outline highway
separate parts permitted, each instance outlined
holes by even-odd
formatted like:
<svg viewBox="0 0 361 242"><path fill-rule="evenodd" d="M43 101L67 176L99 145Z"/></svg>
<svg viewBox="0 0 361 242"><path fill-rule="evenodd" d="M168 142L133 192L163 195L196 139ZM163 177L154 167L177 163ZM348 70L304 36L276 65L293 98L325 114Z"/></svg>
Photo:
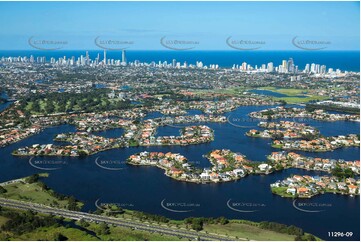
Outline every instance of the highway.
<svg viewBox="0 0 361 242"><path fill-rule="evenodd" d="M165 225L160 225L148 224L143 222L139 222L131 220L119 218L114 218L102 215L99 215L82 212L66 210L66 209L55 208L39 204L32 203L10 199L0 198L0 206L24 210L31 210L39 213L55 215L60 216L71 219L78 220L83 219L92 222L100 223L101 222L111 225L123 227L137 230L163 234L193 240L199 240L222 241L237 240L236 237L232 237L214 234L210 233L191 231L181 228L169 227Z"/></svg>

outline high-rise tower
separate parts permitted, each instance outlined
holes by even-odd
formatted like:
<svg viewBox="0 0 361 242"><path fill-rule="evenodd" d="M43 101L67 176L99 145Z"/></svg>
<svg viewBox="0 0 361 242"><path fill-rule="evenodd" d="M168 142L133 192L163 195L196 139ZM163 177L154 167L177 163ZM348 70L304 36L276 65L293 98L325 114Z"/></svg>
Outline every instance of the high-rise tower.
<svg viewBox="0 0 361 242"><path fill-rule="evenodd" d="M122 63L127 63L126 54L126 50L123 49L122 52Z"/></svg>

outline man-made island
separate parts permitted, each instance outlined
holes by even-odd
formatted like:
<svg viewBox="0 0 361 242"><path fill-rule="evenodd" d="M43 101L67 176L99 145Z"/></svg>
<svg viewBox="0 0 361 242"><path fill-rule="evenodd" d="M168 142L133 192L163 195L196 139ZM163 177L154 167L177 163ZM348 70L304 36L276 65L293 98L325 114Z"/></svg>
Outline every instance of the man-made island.
<svg viewBox="0 0 361 242"><path fill-rule="evenodd" d="M207 126L203 125L196 125L184 127L180 131L180 136L160 136L156 137L156 131L159 126L178 124L196 123L203 122L218 122L222 123L226 122L225 116L202 115L197 115L193 116L184 116L168 118L164 118L148 119L141 122L125 120L119 120L115 121L110 119L103 119L103 123L94 125L88 124L97 122L93 119L77 120L73 121L80 129L84 129L85 126L97 130L113 128L124 128L125 132L120 138L106 138L95 135L89 132L79 132L73 133L59 134L53 139L56 141L68 142L70 145L60 146L49 144L35 144L31 146L23 147L13 151L13 155L20 156L80 156L91 155L106 150L134 146L180 145L191 145L211 142L214 138L214 131Z"/></svg>
<svg viewBox="0 0 361 242"><path fill-rule="evenodd" d="M156 152L149 152L145 151L138 154L133 155L128 158L127 163L132 165L155 166L165 170L165 175L177 180L197 183L222 182L226 182L240 179L250 173L265 174L271 171L271 167L264 163L254 163L247 160L245 156L241 154L233 152L229 150L224 149L222 150L214 150L206 155L213 167L202 169L196 168L193 164L189 163L185 157L179 154Z"/></svg>
<svg viewBox="0 0 361 242"><path fill-rule="evenodd" d="M315 128L304 123L300 123L288 121L282 121L278 122L260 122L258 126L262 128L267 128L261 131L253 129L245 133L247 136L259 138L267 138L280 139L282 138L289 139L308 138L319 137L319 130L315 129Z"/></svg>
<svg viewBox="0 0 361 242"><path fill-rule="evenodd" d="M307 111L306 109L280 106L281 107L272 108L264 110L249 113L249 117L260 119L267 119L292 118L305 118L318 120L325 121L359 121L360 119L359 115L344 114L340 114L328 113L321 109L319 109L312 111Z"/></svg>
<svg viewBox="0 0 361 242"><path fill-rule="evenodd" d="M270 185L271 189L273 193L283 197L298 198L310 198L314 196L319 194L330 193L354 196L355 195L360 195L360 181L353 178L340 178L333 176L322 176L294 175L282 181L278 181Z"/></svg>
<svg viewBox="0 0 361 242"><path fill-rule="evenodd" d="M276 171L291 168L319 171L323 171L337 175L351 177L356 174L360 174L360 161L347 161L341 160L306 157L301 156L293 152L288 153L282 152L274 152L268 156L268 161L264 162L256 162L248 160L244 155L225 149L221 150L214 150L206 155L212 165L210 168L199 169L192 164L182 155L169 152L168 153L158 152L149 152L145 151L128 157L127 163L132 165L147 166L155 166L165 170L165 175L180 181L200 183L213 183L233 181L251 174L262 174L266 175Z"/></svg>
<svg viewBox="0 0 361 242"><path fill-rule="evenodd" d="M278 148L286 150L296 150L312 152L323 152L332 151L336 149L347 147L360 147L360 139L359 135L353 134L343 135L327 137L323 137L311 140L297 140L293 141L289 140L275 140L271 143L273 148Z"/></svg>

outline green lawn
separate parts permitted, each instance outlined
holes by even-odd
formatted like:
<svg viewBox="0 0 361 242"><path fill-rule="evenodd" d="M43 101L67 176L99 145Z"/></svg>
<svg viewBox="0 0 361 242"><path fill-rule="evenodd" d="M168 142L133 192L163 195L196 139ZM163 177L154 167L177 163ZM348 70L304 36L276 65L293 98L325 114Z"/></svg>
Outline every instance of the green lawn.
<svg viewBox="0 0 361 242"><path fill-rule="evenodd" d="M283 197L295 198L296 197L291 194L287 193L287 189L289 188L286 187L272 187L271 189L272 193L276 194Z"/></svg>
<svg viewBox="0 0 361 242"><path fill-rule="evenodd" d="M78 240L87 241L98 240L97 238L79 229L71 228L67 228L62 226L58 227L56 226L52 226L50 227L43 227L35 230L31 232L22 234L17 236L18 235L14 235L9 239L11 240L15 240L20 241L24 240L28 241L32 241L45 240L52 241L54 240L57 233L59 233L63 235L69 239L67 240L76 241L80 241Z"/></svg>
<svg viewBox="0 0 361 242"><path fill-rule="evenodd" d="M99 225L91 222L90 226L85 228L89 232L74 228L67 228L63 226L57 227L58 226L46 227L40 228L32 232L23 234L19 236L14 236L13 240L48 240L53 241L57 233L61 234L68 238L68 240L73 241L92 241L96 240L109 241L113 240L124 241L173 241L180 240L178 237L168 236L152 233L134 230L118 227L114 227L110 226L110 234L106 235L100 234L98 233L98 229Z"/></svg>
<svg viewBox="0 0 361 242"><path fill-rule="evenodd" d="M263 88L258 88L258 90L266 90L279 93L282 94L289 96L287 97L274 97L274 99L278 101L283 100L290 104L305 103L310 102L308 101L321 100L319 101L325 100L330 98L326 96L313 95L307 94L307 90L301 89L289 88L285 88L265 87L261 87ZM304 97L295 97L297 96L306 96Z"/></svg>
<svg viewBox="0 0 361 242"><path fill-rule="evenodd" d="M4 224L9 220L8 218L1 216L0 217L0 227Z"/></svg>
<svg viewBox="0 0 361 242"><path fill-rule="evenodd" d="M307 102L318 100L320 101L324 100L329 99L329 97L321 96L309 96L304 98L298 97L285 97L273 98L278 101L283 100L287 102L289 104L308 103Z"/></svg>
<svg viewBox="0 0 361 242"><path fill-rule="evenodd" d="M275 144L271 144L271 147L274 148L280 149L284 146L281 144L277 145Z"/></svg>
<svg viewBox="0 0 361 242"><path fill-rule="evenodd" d="M292 235L284 234L262 229L251 225L231 222L225 225L216 225L212 224L204 226L204 230L210 233L214 233L225 234L238 237L239 239L244 238L250 240L266 240L287 241L294 240L296 236Z"/></svg>
<svg viewBox="0 0 361 242"><path fill-rule="evenodd" d="M110 226L110 234L108 235L99 235L99 238L101 238L101 240L112 240L133 241L137 240L144 241L172 241L181 240L180 238L173 236L163 235L156 233L152 233L143 231L127 229L127 228L118 227ZM94 231L98 230L99 225L97 224L92 223L87 229Z"/></svg>
<svg viewBox="0 0 361 242"><path fill-rule="evenodd" d="M99 233L100 229L100 225L95 223L89 223L89 227L81 227L77 221L77 225L81 228L76 228L60 225L60 224L48 227L41 227L30 232L23 233L19 235L9 232L0 230L0 240L32 241L45 240L50 241L54 241L57 237L60 234L66 237L71 241L91 241L100 240L105 241L109 240L128 241L170 241L185 240L174 236L169 236L153 233L143 231L133 230L125 228L119 227L109 226L110 233L106 235ZM6 222L9 218L4 217L0 216L0 225Z"/></svg>
<svg viewBox="0 0 361 242"><path fill-rule="evenodd" d="M279 93L282 94L290 96L303 95L308 94L306 93L308 92L303 89L287 88L283 88L267 87L263 87L261 88L257 88L260 90L266 90Z"/></svg>
<svg viewBox="0 0 361 242"><path fill-rule="evenodd" d="M52 206L62 208L66 208L68 204L68 200L61 200L51 195L50 191L43 190L39 183L35 182L30 184L23 182L14 183L7 185L3 186L7 191L6 193L0 194L0 196L5 198L18 200L30 202ZM77 205L81 206L84 204L80 203ZM45 174L40 176L46 176Z"/></svg>

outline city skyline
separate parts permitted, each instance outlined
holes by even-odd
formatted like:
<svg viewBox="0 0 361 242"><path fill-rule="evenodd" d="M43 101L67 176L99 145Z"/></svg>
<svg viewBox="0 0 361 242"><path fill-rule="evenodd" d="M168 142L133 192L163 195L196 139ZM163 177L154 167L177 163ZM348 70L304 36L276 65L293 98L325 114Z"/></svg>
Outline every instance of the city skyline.
<svg viewBox="0 0 361 242"><path fill-rule="evenodd" d="M34 3L18 2L0 2L0 21L8 23L1 29L0 50L29 50L43 47L29 44L30 40L62 41L67 43L54 47L66 50L102 49L101 40L122 41L104 48L125 48L135 50L155 50L178 49L179 45L175 46L171 44L174 40L190 42L179 49L206 50L232 50L236 49L247 50L251 49L274 50L295 50L302 49L306 45L299 45L308 41L322 42L313 46L314 49L339 50L359 50L359 36L360 32L359 17L359 2L229 2L225 3L213 2L158 2L154 3L142 2L107 2L103 4L92 2L38 2ZM33 19L25 22L24 19ZM238 43L243 40L243 44Z"/></svg>
<svg viewBox="0 0 361 242"><path fill-rule="evenodd" d="M126 51L124 48L121 52L121 59L107 58L107 50L103 50L103 58L100 57L100 53L98 53L96 58L92 59L89 55L89 50L85 51L85 55L75 56L64 56L57 59L51 56L49 61L45 56L37 56L36 58L32 55L28 56L14 57L16 56L1 57L0 62L11 62L34 63L43 64L47 63L60 66L90 66L94 67L101 66L145 66L165 68L175 68L179 69L184 68L217 69L226 69L228 68L217 63L206 65L200 60L198 60L194 63L183 62L183 64L175 59L172 59L172 62L168 63L168 61L154 60L150 62L141 62L138 60L127 62ZM282 60L281 64L275 67L273 61L270 62L252 65L244 61L240 64L235 64L229 69L251 72L265 72L292 73L296 74L299 73L330 74L341 74L342 72L339 68L335 69L331 67L327 69L327 66L323 64L313 63L307 63L304 68L300 68L295 63L292 56L287 60Z"/></svg>

